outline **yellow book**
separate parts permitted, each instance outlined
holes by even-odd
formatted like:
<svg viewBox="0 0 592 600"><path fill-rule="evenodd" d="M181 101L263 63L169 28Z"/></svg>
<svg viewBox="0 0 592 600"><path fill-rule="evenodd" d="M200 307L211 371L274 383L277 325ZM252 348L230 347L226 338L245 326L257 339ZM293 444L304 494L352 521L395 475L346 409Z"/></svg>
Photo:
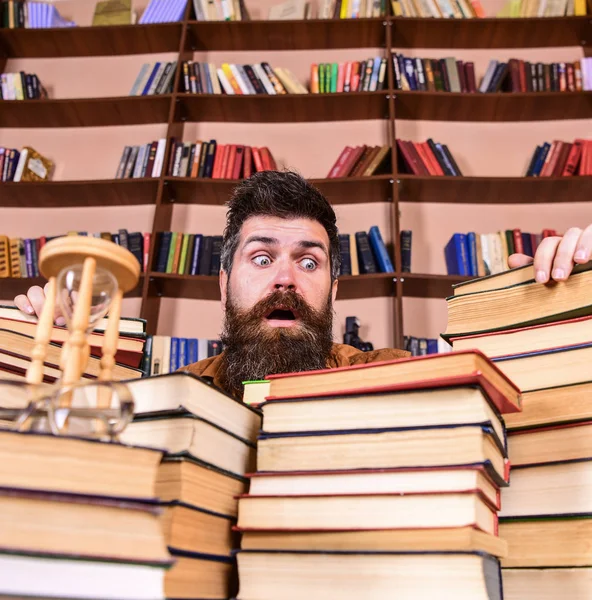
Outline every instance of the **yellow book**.
<svg viewBox="0 0 592 600"><path fill-rule="evenodd" d="M10 264L9 245L9 238L5 235L0 235L0 278L6 278L11 276Z"/></svg>
<svg viewBox="0 0 592 600"><path fill-rule="evenodd" d="M401 7L399 0L391 0L391 3L394 16L401 16L403 15Z"/></svg>
<svg viewBox="0 0 592 600"><path fill-rule="evenodd" d="M10 269L11 277L19 278L22 277L20 263L19 238L13 238L9 240L10 264Z"/></svg>
<svg viewBox="0 0 592 600"><path fill-rule="evenodd" d="M236 80L228 63L222 63L222 69L227 78L235 93L236 94L243 94L242 90Z"/></svg>
<svg viewBox="0 0 592 600"><path fill-rule="evenodd" d="M349 234L350 244L351 266L352 275L360 275L358 257L356 241L355 234Z"/></svg>
<svg viewBox="0 0 592 600"><path fill-rule="evenodd" d="M128 25L132 23L132 19L131 0L104 0L96 4L95 10L92 23L93 26L110 25Z"/></svg>
<svg viewBox="0 0 592 600"><path fill-rule="evenodd" d="M348 18L349 12L349 1L347 0L342 0L342 2L340 10L340 19L344 19Z"/></svg>
<svg viewBox="0 0 592 600"><path fill-rule="evenodd" d="M586 0L574 0L574 15L577 16L585 16L587 13Z"/></svg>
<svg viewBox="0 0 592 600"><path fill-rule="evenodd" d="M185 270L187 259L187 253L188 245L190 238L190 234L184 234L183 237L180 256L178 271L179 274L185 274Z"/></svg>

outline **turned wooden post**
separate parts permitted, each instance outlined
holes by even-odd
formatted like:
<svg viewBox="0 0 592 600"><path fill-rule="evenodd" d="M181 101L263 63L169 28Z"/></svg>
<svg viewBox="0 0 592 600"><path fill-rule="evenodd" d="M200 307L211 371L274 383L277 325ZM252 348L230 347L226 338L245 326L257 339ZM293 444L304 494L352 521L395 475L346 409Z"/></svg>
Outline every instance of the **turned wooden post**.
<svg viewBox="0 0 592 600"><path fill-rule="evenodd" d="M112 373L115 362L115 356L117 349L119 334L119 325L123 295L123 291L119 287L113 298L108 316L108 322L103 339L102 350L102 355L100 363L100 371L98 379L101 381L108 381L112 379ZM100 388L98 398L98 408L109 408L112 396L112 391L105 388Z"/></svg>
<svg viewBox="0 0 592 600"><path fill-rule="evenodd" d="M26 378L27 383L32 384L41 384L43 381L43 369L44 363L47 353L47 347L51 339L56 301L56 277L50 277L46 291L46 298L37 326L35 336L35 343L31 355L31 363L27 369Z"/></svg>

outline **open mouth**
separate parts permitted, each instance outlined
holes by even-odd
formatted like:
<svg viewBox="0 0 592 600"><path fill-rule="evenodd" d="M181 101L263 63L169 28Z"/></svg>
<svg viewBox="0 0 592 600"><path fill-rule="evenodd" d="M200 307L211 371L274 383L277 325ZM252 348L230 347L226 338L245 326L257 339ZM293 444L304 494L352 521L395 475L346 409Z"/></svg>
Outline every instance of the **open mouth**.
<svg viewBox="0 0 592 600"><path fill-rule="evenodd" d="M266 318L268 320L293 321L297 319L295 312L289 309L276 308L267 315Z"/></svg>

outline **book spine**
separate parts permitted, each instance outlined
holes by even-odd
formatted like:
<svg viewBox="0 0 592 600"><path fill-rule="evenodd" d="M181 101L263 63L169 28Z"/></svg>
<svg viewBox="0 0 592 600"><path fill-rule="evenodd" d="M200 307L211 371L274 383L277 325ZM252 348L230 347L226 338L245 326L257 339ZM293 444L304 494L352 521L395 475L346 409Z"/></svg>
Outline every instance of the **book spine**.
<svg viewBox="0 0 592 600"><path fill-rule="evenodd" d="M381 272L386 273L394 272L394 268L390 258L385 244L382 238L379 228L376 226L372 226L369 231L368 238L378 266Z"/></svg>
<svg viewBox="0 0 592 600"><path fill-rule="evenodd" d="M352 270L350 248L350 238L349 234L339 234L339 242L341 263L339 275L352 275Z"/></svg>
<svg viewBox="0 0 592 600"><path fill-rule="evenodd" d="M401 262L401 266L402 272L411 272L412 244L412 230L402 230L400 233L400 242Z"/></svg>
<svg viewBox="0 0 592 600"><path fill-rule="evenodd" d="M377 266L372 253L367 233L365 231L361 231L355 233L357 249L358 257L358 261L361 274L373 273L377 273Z"/></svg>

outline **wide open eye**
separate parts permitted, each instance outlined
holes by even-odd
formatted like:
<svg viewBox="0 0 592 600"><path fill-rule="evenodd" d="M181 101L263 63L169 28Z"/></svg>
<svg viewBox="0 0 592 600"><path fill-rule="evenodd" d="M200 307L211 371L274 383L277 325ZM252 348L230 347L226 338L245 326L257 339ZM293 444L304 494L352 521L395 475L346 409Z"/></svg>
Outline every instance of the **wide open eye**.
<svg viewBox="0 0 592 600"><path fill-rule="evenodd" d="M270 265L271 263L271 259L266 255L260 255L253 258L253 262L259 266L265 267Z"/></svg>
<svg viewBox="0 0 592 600"><path fill-rule="evenodd" d="M301 266L306 270L314 271L317 267L317 263L313 260L310 258L305 258L300 261Z"/></svg>

